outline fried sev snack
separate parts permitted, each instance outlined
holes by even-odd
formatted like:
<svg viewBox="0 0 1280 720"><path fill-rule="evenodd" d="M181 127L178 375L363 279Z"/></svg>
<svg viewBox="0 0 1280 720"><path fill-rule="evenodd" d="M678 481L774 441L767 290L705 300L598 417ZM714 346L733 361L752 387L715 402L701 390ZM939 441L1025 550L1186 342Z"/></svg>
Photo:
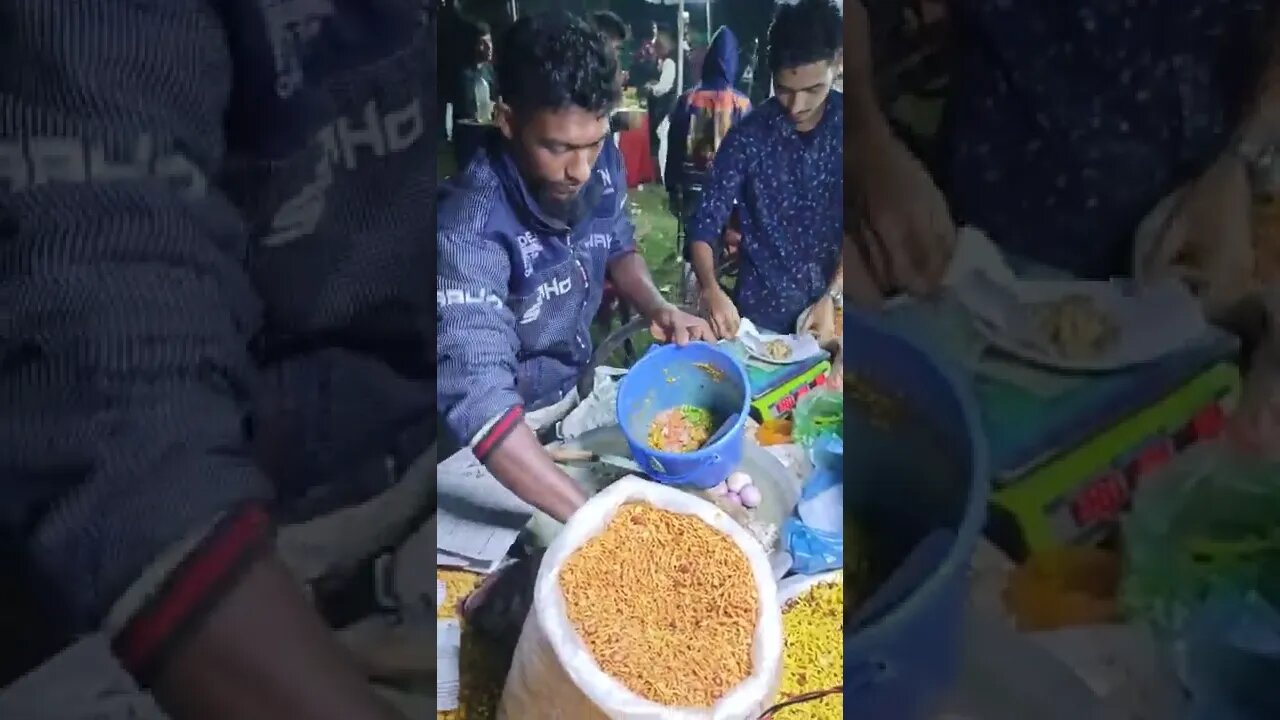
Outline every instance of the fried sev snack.
<svg viewBox="0 0 1280 720"><path fill-rule="evenodd" d="M569 619L603 671L641 697L668 707L709 708L752 673L752 643L759 613L759 600L748 558L728 536L694 516L660 509L648 504L635 502L622 505L604 530L569 557L558 577Z"/></svg>
<svg viewBox="0 0 1280 720"><path fill-rule="evenodd" d="M1033 309L1033 314L1042 335L1060 355L1071 360L1083 360L1095 358L1109 350L1119 339L1119 328L1105 310L1097 305L1093 298L1085 295L1071 295L1058 300L1037 305Z"/></svg>
<svg viewBox="0 0 1280 720"><path fill-rule="evenodd" d="M843 650L844 634L844 582L820 583L786 604L783 609L784 649L783 675L780 690L781 698L785 699L842 685L844 674ZM777 720L838 720L843 717L843 695L835 694L781 709L773 717Z"/></svg>

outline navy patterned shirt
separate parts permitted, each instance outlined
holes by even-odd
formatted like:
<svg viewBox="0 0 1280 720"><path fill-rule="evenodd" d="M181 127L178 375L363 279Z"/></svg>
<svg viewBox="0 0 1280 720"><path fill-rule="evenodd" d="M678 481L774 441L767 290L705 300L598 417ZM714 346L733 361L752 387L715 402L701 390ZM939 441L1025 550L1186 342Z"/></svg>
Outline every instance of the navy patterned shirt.
<svg viewBox="0 0 1280 720"><path fill-rule="evenodd" d="M801 313L823 295L833 278L841 246L843 230L843 96L833 90L816 129L800 134L778 101L772 98L740 120L727 134L715 156L702 201L691 222L690 239L716 243L737 202L742 233L741 266L734 299L741 315L763 329L791 333Z"/></svg>
<svg viewBox="0 0 1280 720"><path fill-rule="evenodd" d="M1264 0L1080 0L1056 3L1009 0L955 0L951 5L960 41L948 112L944 181L958 220L979 226L1010 252L1087 277L1102 278L1130 273L1133 234L1139 222L1162 197L1199 173L1225 146L1258 71Z"/></svg>

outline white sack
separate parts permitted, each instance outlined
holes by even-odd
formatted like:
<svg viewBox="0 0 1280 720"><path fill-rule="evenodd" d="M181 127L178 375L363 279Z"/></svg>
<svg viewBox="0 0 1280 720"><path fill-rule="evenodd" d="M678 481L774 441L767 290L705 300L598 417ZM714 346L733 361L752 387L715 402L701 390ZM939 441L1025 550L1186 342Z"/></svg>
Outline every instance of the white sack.
<svg viewBox="0 0 1280 720"><path fill-rule="evenodd" d="M744 529L713 504L676 489L629 476L608 487L575 513L545 554L536 583L533 606L525 622L498 712L499 720L753 720L772 704L779 688L782 652L782 631L777 589L764 550ZM755 578L760 612L752 652L754 672L710 709L667 708L642 698L603 672L567 618L558 576L567 559L590 539L602 532L622 504L641 500L661 509L694 515L726 534L745 553Z"/></svg>

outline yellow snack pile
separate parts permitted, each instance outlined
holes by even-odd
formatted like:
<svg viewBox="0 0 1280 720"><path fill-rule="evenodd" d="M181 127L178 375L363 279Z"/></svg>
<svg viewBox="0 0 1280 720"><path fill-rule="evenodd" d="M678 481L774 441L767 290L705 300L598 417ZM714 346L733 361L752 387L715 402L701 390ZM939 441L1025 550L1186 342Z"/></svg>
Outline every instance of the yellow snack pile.
<svg viewBox="0 0 1280 720"><path fill-rule="evenodd" d="M782 615L784 636L783 672L779 699L784 700L804 693L826 690L842 685L844 680L844 582L819 583L784 606ZM775 720L841 720L844 716L842 694L836 694L783 708L774 715Z"/></svg>
<svg viewBox="0 0 1280 720"><path fill-rule="evenodd" d="M495 649L488 647L483 639L477 637L464 626L460 662L461 684L458 710L437 712L437 720L491 720L496 717L496 711L501 695L505 672L493 658L500 655ZM474 573L441 568L437 572L437 578L445 587L445 598L438 608L437 615L439 619L457 618L458 603L478 586L483 577Z"/></svg>

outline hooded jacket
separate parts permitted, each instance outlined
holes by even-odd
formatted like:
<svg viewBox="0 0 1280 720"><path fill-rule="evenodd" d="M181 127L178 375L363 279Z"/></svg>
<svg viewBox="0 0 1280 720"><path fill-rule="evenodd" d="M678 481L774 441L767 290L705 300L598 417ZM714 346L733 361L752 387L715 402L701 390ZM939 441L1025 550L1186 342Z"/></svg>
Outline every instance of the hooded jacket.
<svg viewBox="0 0 1280 720"><path fill-rule="evenodd" d="M439 404L448 432L482 459L526 412L552 405L572 390L592 354L591 323L601 303L607 262L634 251L634 231L626 207L626 183L621 155L611 141L607 139L579 201L579 220L565 223L543 213L495 131L484 151L442 190L439 211L437 289Z"/></svg>
<svg viewBox="0 0 1280 720"><path fill-rule="evenodd" d="M739 69L739 46L735 36L727 26L721 26L714 35L703 64L701 83L680 97L670 116L665 184L669 192L675 192L685 180L686 159L697 156L709 162L728 130L751 110L749 98L735 88ZM706 170L699 159L699 170Z"/></svg>

